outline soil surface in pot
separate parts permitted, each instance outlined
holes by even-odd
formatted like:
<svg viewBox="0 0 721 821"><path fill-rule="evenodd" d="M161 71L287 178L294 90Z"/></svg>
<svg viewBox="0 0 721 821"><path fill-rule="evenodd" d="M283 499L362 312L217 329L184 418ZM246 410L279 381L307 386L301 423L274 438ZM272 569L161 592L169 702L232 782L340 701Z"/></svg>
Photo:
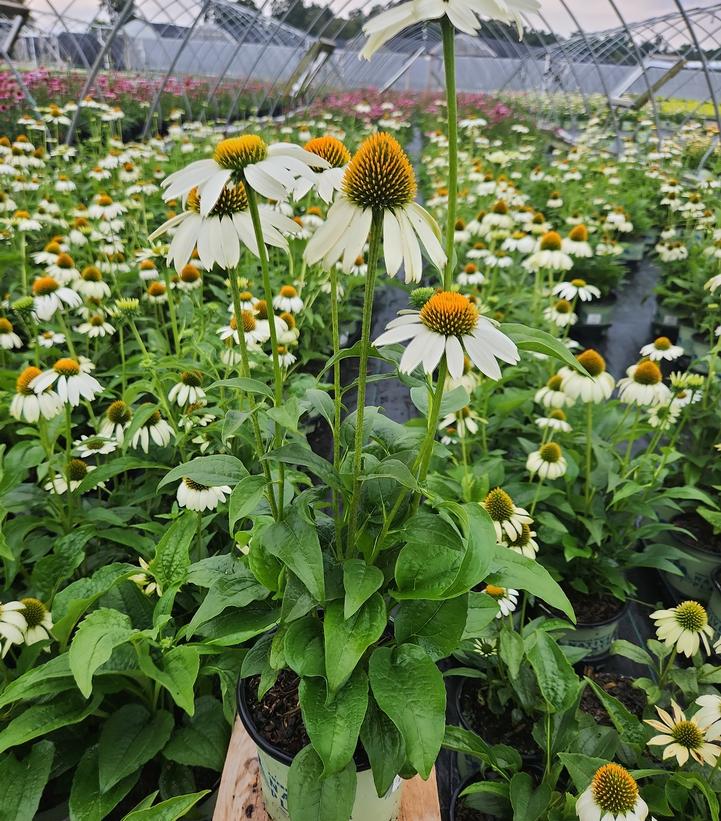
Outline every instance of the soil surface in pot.
<svg viewBox="0 0 721 821"><path fill-rule="evenodd" d="M588 666L583 672L606 692L617 699L633 714L638 718L641 718L645 704L645 697L642 691L632 686L633 678L612 672L595 671ZM606 711L597 697L590 687L586 687L581 699L580 706L583 712L592 716L599 724L611 726L612 723Z"/></svg>
<svg viewBox="0 0 721 821"><path fill-rule="evenodd" d="M524 721L516 725L511 725L507 715L498 715L491 712L479 699L480 683L467 678L458 702L464 721L489 744L504 744L516 748L523 758L536 758L540 752L532 737L532 722Z"/></svg>
<svg viewBox="0 0 721 821"><path fill-rule="evenodd" d="M577 626L597 624L611 620L623 610L624 603L609 595L589 595L571 589L565 591L572 605L577 618Z"/></svg>
<svg viewBox="0 0 721 821"><path fill-rule="evenodd" d="M691 532L696 538L697 542L684 534L678 534L688 545L719 554L721 554L721 536L714 535L712 527L707 521L697 514L689 512L676 517L673 521L673 524Z"/></svg>
<svg viewBox="0 0 721 821"><path fill-rule="evenodd" d="M260 677L256 676L250 678L247 683L246 698L248 709L259 734L276 747L288 755L293 756L310 743L303 722L298 695L299 677L289 670L282 670L275 683L259 702L257 696Z"/></svg>
<svg viewBox="0 0 721 821"><path fill-rule="evenodd" d="M496 817L490 816L477 810L467 806L465 799L459 799L459 801L455 808L455 821L499 821Z"/></svg>

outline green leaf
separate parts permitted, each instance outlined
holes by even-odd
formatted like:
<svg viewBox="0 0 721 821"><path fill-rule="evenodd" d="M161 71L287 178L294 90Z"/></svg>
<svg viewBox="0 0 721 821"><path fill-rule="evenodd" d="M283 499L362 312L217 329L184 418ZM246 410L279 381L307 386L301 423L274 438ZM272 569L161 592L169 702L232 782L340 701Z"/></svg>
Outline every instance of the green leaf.
<svg viewBox="0 0 721 821"><path fill-rule="evenodd" d="M526 655L534 671L541 693L551 712L561 712L570 706L574 701L578 693L579 683L578 678L565 655L554 639L547 633L543 631L537 631L532 635L533 641L526 651Z"/></svg>
<svg viewBox="0 0 721 821"><path fill-rule="evenodd" d="M101 608L89 614L78 627L69 650L70 668L80 691L87 699L92 691L92 679L96 670L110 658L114 649L129 641L134 632L129 617L123 613L107 608Z"/></svg>
<svg viewBox="0 0 721 821"><path fill-rule="evenodd" d="M709 809L711 817L711 821L719 821L719 801L717 795L706 779L695 773L677 772L671 777L682 784L687 790L691 791L695 788L699 789L706 799Z"/></svg>
<svg viewBox="0 0 721 821"><path fill-rule="evenodd" d="M496 549L491 563L492 568L488 576L488 583L499 586L525 590L542 599L550 605L565 613L573 623L577 621L571 604L564 592L542 565L534 560L526 558L500 544Z"/></svg>
<svg viewBox="0 0 721 821"><path fill-rule="evenodd" d="M75 690L75 682L70 669L68 654L64 653L39 666L29 670L7 685L0 695L0 709L15 702L26 700L33 700L41 696L51 695L71 689Z"/></svg>
<svg viewBox="0 0 721 821"><path fill-rule="evenodd" d="M8 753L0 757L0 770L3 774L0 778L0 821L34 821L42 795L48 780L53 762L55 747L50 741L44 740L34 745L30 753L22 760L16 759L14 755Z"/></svg>
<svg viewBox="0 0 721 821"><path fill-rule="evenodd" d="M521 772L515 774L511 780L509 793L514 815L514 821L537 821L547 809L551 798L551 787L545 783L540 784L538 788L534 790L533 785L533 780L528 773Z"/></svg>
<svg viewBox="0 0 721 821"><path fill-rule="evenodd" d="M303 677L312 676L325 676L324 646L323 627L318 618L308 615L291 623L288 627L284 641L285 658L288 665L296 674Z"/></svg>
<svg viewBox="0 0 721 821"><path fill-rule="evenodd" d="M194 688L199 669L199 649L188 645L180 645L172 648L163 655L159 667L151 658L148 646L144 644L136 644L139 667L144 674L167 689L176 704L189 715L193 715L195 707L194 702Z"/></svg>
<svg viewBox="0 0 721 821"><path fill-rule="evenodd" d="M129 447L136 432L140 430L150 418L158 409L158 405L154 403L142 403L139 407L134 410L130 424L124 431L123 436L122 451L125 452Z"/></svg>
<svg viewBox="0 0 721 821"><path fill-rule="evenodd" d="M362 475L360 480L365 481L377 480L385 478L394 480L403 487L413 491L419 491L418 481L406 464L397 459L390 458L382 461L375 465L369 472Z"/></svg>
<svg viewBox="0 0 721 821"><path fill-rule="evenodd" d="M262 531L261 540L267 551L280 560L302 581L317 601L323 601L325 597L325 587L323 557L319 541L317 529L304 518L298 506L293 506L288 511L283 521L273 523Z"/></svg>
<svg viewBox="0 0 721 821"><path fill-rule="evenodd" d="M89 748L81 758L75 770L69 799L70 821L101 821L108 816L111 812L130 791L138 780L140 773L136 771L105 792L101 791L99 781L99 760L98 745Z"/></svg>
<svg viewBox="0 0 721 821"><path fill-rule="evenodd" d="M263 475L253 474L245 477L236 485L229 498L229 529L232 534L238 521L252 515L265 496L265 480Z"/></svg>
<svg viewBox="0 0 721 821"><path fill-rule="evenodd" d="M358 662L365 651L380 638L387 624L387 616L385 602L380 594L374 593L349 620L343 619L344 603L336 599L327 605L323 623L326 670L328 685L331 692L337 692L350 677Z"/></svg>
<svg viewBox="0 0 721 821"><path fill-rule="evenodd" d="M322 457L314 453L307 444L303 445L296 443L290 443L268 453L261 458L267 460L276 461L295 466L305 466L327 485L336 489L342 489L341 481L339 476L332 464Z"/></svg>
<svg viewBox="0 0 721 821"><path fill-rule="evenodd" d="M643 747L646 743L648 735L644 725L617 699L608 693L588 676L585 680L601 703L619 734L625 742L638 744Z"/></svg>
<svg viewBox="0 0 721 821"><path fill-rule="evenodd" d="M163 591L174 585L179 585L185 582L190 564L189 549L196 533L197 518L192 511L185 511L173 521L164 533L156 547L155 555L150 564L150 570Z"/></svg>
<svg viewBox="0 0 721 821"><path fill-rule="evenodd" d="M394 626L395 636L398 643L414 643L422 647L434 661L447 657L458 648L466 624L468 609L468 594L443 601L427 601L423 600L401 601L394 615Z"/></svg>
<svg viewBox="0 0 721 821"><path fill-rule="evenodd" d="M632 643L625 640L615 640L611 646L611 653L623 656L632 660L644 666L653 667L654 663L652 658L648 652L642 648Z"/></svg>
<svg viewBox="0 0 721 821"><path fill-rule="evenodd" d="M608 763L607 759L592 757L584 754L576 753L568 753L562 752L557 755L561 762L567 770L573 782L576 789L579 793L583 792L590 784L597 770Z"/></svg>
<svg viewBox="0 0 721 821"><path fill-rule="evenodd" d="M288 775L288 811L293 821L349 821L354 805L357 778L353 761L349 762L345 769L323 779L323 762L310 744L295 756Z"/></svg>
<svg viewBox="0 0 721 821"><path fill-rule="evenodd" d="M227 485L232 487L248 474L247 470L239 459L230 455L215 454L215 455L197 457L170 470L157 485L158 489L171 483L179 481L186 477L208 487L217 487Z"/></svg>
<svg viewBox="0 0 721 821"><path fill-rule="evenodd" d="M170 737L174 723L172 715L163 709L152 715L142 704L125 704L113 713L103 724L99 740L98 766L100 791L104 793L132 774L157 755L167 742Z"/></svg>
<svg viewBox="0 0 721 821"><path fill-rule="evenodd" d="M186 816L195 804L211 791L203 790L198 792L174 797L152 807L135 810L124 816L122 821L176 821Z"/></svg>
<svg viewBox="0 0 721 821"><path fill-rule="evenodd" d="M33 705L11 720L7 726L0 733L0 753L8 749L52 732L63 727L81 722L96 709L101 700L101 695L87 701L75 692L63 695L51 702Z"/></svg>
<svg viewBox="0 0 721 821"><path fill-rule="evenodd" d="M443 417L461 410L469 404L469 394L463 386L459 386L447 392L444 392L441 403L440 416ZM424 386L412 387L410 393L411 400L420 413L427 417L429 405L428 397L429 393L428 388Z"/></svg>
<svg viewBox="0 0 721 821"><path fill-rule="evenodd" d="M430 657L419 646L406 644L395 647L378 647L372 654L369 664L369 678L373 695L379 707L394 723L404 740L407 759L424 780L428 778L440 750L445 731L446 691L442 675Z"/></svg>
<svg viewBox="0 0 721 821"><path fill-rule="evenodd" d="M268 387L265 383L255 379L246 377L238 377L234 378L224 379L211 383L208 390L218 387L222 387L235 388L246 393L252 393L264 396L272 401L274 397L272 389Z"/></svg>
<svg viewBox="0 0 721 821"><path fill-rule="evenodd" d="M230 728L225 718L221 702L211 696L202 696L196 700L194 715L185 721L184 726L177 729L163 751L163 755L168 759L188 766L209 768L218 772L222 770L230 737Z"/></svg>
<svg viewBox="0 0 721 821"><path fill-rule="evenodd" d="M323 777L342 771L352 760L358 741L359 733L368 707L368 680L364 671L357 668L344 686L333 695L328 692L326 681L321 678L302 678L299 689L299 700L305 727L312 745L323 763Z"/></svg>
<svg viewBox="0 0 721 821"><path fill-rule="evenodd" d="M334 401L325 390L315 389L308 389L305 393L304 398L309 404L311 409L323 417L332 428L334 424L335 409L334 408Z"/></svg>
<svg viewBox="0 0 721 821"><path fill-rule="evenodd" d="M499 654L506 665L511 679L515 679L518 675L525 652L525 645L521 636L513 630L509 629L502 629L499 638Z"/></svg>
<svg viewBox="0 0 721 821"><path fill-rule="evenodd" d="M386 714L380 710L373 696L369 692L368 707L360 734L364 749L370 761L377 794L381 798L390 790L397 774L403 766L406 759L404 742L397 728Z"/></svg>
<svg viewBox="0 0 721 821"><path fill-rule="evenodd" d="M346 619L350 618L370 596L382 586L384 579L383 573L378 567L368 565L361 559L349 559L343 563L343 583L345 592L344 615Z"/></svg>
<svg viewBox="0 0 721 821"><path fill-rule="evenodd" d="M166 470L167 466L163 464L152 462L135 457L117 457L106 463L98 466L86 475L76 490L76 494L80 495L96 487L99 483L130 470Z"/></svg>
<svg viewBox="0 0 721 821"><path fill-rule="evenodd" d="M241 565L237 572L241 575L234 577L222 577L217 580L210 589L188 625L185 635L190 637L199 626L207 622L229 607L242 608L254 601L265 599L268 595L268 590L259 584L255 578L245 566Z"/></svg>
<svg viewBox="0 0 721 821"><path fill-rule="evenodd" d="M588 376L587 372L565 345L562 341L544 331L529 327L519 323L504 323L499 326L501 331L512 339L520 350L529 351L540 353L556 359L584 376Z"/></svg>

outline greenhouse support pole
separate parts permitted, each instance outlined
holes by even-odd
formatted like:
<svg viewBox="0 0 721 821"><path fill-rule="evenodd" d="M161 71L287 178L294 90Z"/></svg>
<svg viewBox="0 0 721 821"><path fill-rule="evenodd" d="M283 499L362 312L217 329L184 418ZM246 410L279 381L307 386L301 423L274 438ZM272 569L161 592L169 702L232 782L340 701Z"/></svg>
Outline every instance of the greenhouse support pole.
<svg viewBox="0 0 721 821"><path fill-rule="evenodd" d="M161 97L182 53L185 49L198 23L206 12L210 4L211 0L205 0L192 24L187 30L163 78L162 82L158 88L150 106L148 112L141 136L142 141L146 139L150 130L153 118L158 107Z"/></svg>
<svg viewBox="0 0 721 821"><path fill-rule="evenodd" d="M106 40L98 54L89 72L78 100L78 105L75 111L67 133L65 144L70 146L74 139L82 109L81 102L89 93L94 83L101 66L120 28L124 25L134 6L134 0L127 0L116 20Z"/></svg>
<svg viewBox="0 0 721 821"><path fill-rule="evenodd" d="M702 64L702 68L707 82L710 97L713 105L716 122L720 134L721 132L721 117L715 92L711 79L709 66L705 53L701 48L693 26L685 10L681 4L680 0L674 0L675 4L685 23Z"/></svg>

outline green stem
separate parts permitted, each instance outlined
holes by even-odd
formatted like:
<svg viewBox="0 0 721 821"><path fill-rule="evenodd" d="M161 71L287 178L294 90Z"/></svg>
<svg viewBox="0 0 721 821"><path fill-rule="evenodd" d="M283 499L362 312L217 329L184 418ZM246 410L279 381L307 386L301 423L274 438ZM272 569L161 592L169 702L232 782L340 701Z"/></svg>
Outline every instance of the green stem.
<svg viewBox="0 0 721 821"><path fill-rule="evenodd" d="M360 477L362 462L363 434L367 373L370 344L370 335L377 262L379 257L383 218L383 211L374 211L369 236L369 252L365 283L358 382L353 464L352 462L352 492L348 523L348 555L353 556L360 503L361 487Z"/></svg>
<svg viewBox="0 0 721 821"><path fill-rule="evenodd" d="M119 347L121 362L121 399L125 395L127 383L125 349L124 336L122 324L120 324L118 328Z"/></svg>
<svg viewBox="0 0 721 821"><path fill-rule="evenodd" d="M447 256L446 266L444 271L443 284L446 290L451 289L453 278L453 259L455 224L456 220L458 151L456 82L455 71L455 35L454 28L448 17L444 15L441 22L446 90L447 115L448 163L449 168L448 187L448 201L445 251Z"/></svg>
<svg viewBox="0 0 721 821"><path fill-rule="evenodd" d="M669 657L667 662L662 671L659 679L658 684L659 689L662 689L666 681L668 675L674 662L677 655L677 650L675 646Z"/></svg>
<svg viewBox="0 0 721 821"><path fill-rule="evenodd" d="M586 431L585 454L585 491L584 493L586 514L589 510L591 497L591 479L592 457L593 412L593 402L586 402Z"/></svg>
<svg viewBox="0 0 721 821"><path fill-rule="evenodd" d="M27 265L26 242L26 236L25 232L20 232L19 243L20 260L21 266L22 288L23 296L28 295L28 282Z"/></svg>
<svg viewBox="0 0 721 821"><path fill-rule="evenodd" d="M69 469L72 456L72 408L70 404L66 402L65 407L65 415L66 431L65 435L66 443L66 460L65 469L67 486L66 490L67 508L67 532L71 532L72 528L73 510L73 493L70 487L70 481Z"/></svg>
<svg viewBox="0 0 721 821"><path fill-rule="evenodd" d="M536 491L528 514L532 517L534 513L540 494L543 482L543 480L539 475L539 479Z"/></svg>
<svg viewBox="0 0 721 821"><path fill-rule="evenodd" d="M171 286L170 276L167 267L164 267L164 278L168 300L169 313L174 346L175 356L180 356L180 345L174 297Z"/></svg>
<svg viewBox="0 0 721 821"><path fill-rule="evenodd" d="M68 349L73 359L79 361L70 331L70 329L61 310L57 310L56 315L62 330L64 332Z"/></svg>
<svg viewBox="0 0 721 821"><path fill-rule="evenodd" d="M272 304L273 296L271 285L267 250L263 234L258 205L255 192L250 186L246 186L248 206L252 221L261 266L263 286L268 315L274 378L274 401L275 407L281 407L283 395L283 380L279 357L277 333L275 325L275 316ZM279 462L279 486L278 501L279 515L282 520L283 514L284 486L284 464ZM282 442L283 433L279 424L275 423L274 446L278 449Z"/></svg>
<svg viewBox="0 0 721 821"><path fill-rule="evenodd" d="M276 502L270 468L267 460L261 458L265 452L253 395L249 393L247 397L251 423L254 435L257 455L262 467L266 485L266 494L274 518L278 521L279 515L278 506ZM240 294L237 271L233 270L230 274L230 279L234 316L235 316L241 356L241 375L246 378L250 373L247 346L243 329L242 312L240 302Z"/></svg>
<svg viewBox="0 0 721 821"><path fill-rule="evenodd" d="M333 430L333 466L336 471L340 471L340 432L342 403L340 362L339 358L340 348L340 339L338 305L337 284L337 272L334 265L330 271L330 293L332 328L332 340L334 361L333 370L333 385L334 407ZM341 549L341 515L339 507L339 495L334 487L332 491L333 505L333 513L335 524L337 549Z"/></svg>
<svg viewBox="0 0 721 821"><path fill-rule="evenodd" d="M432 398L427 423L426 435L417 459L419 471L418 478L421 483L425 480L429 467L433 449L433 445L436 437L447 371L447 363L444 355L440 362L435 390L432 394Z"/></svg>

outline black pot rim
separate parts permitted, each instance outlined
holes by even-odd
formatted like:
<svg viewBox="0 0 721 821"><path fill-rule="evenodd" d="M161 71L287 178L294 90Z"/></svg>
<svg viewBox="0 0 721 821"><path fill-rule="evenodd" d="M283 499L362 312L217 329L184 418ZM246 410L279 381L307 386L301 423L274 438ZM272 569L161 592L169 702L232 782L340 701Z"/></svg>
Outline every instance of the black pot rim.
<svg viewBox="0 0 721 821"><path fill-rule="evenodd" d="M569 627L577 629L591 629L606 626L620 619L626 613L630 606L630 602L628 599L623 602L622 606L616 615L610 617L602 621L594 622L577 622L575 625L569 621ZM539 608L550 615L555 616L552 610L542 602L539 602Z"/></svg>
<svg viewBox="0 0 721 821"><path fill-rule="evenodd" d="M479 780L479 773L477 772L469 775L462 781L454 791L451 797L449 812L449 821L456 821L456 807L461 794L470 784L475 783Z"/></svg>
<svg viewBox="0 0 721 821"><path fill-rule="evenodd" d="M280 762L289 767L292 763L294 757L289 755L274 745L261 735L253 721L247 702L248 679L239 677L237 688L237 698L238 712L244 727L257 747L272 758Z"/></svg>
<svg viewBox="0 0 721 821"><path fill-rule="evenodd" d="M248 678L239 677L236 690L238 713L242 723L251 738L258 748L275 760L289 767L295 758L274 745L260 733L254 722L247 704ZM356 772L361 773L371 769L370 764L359 766L356 762Z"/></svg>
<svg viewBox="0 0 721 821"><path fill-rule="evenodd" d="M695 541L684 533L678 533L678 538L680 545L675 545L681 549L686 549L698 552L711 558L712 556L717 562L721 568L721 555L718 551L710 550L701 546L698 541Z"/></svg>

